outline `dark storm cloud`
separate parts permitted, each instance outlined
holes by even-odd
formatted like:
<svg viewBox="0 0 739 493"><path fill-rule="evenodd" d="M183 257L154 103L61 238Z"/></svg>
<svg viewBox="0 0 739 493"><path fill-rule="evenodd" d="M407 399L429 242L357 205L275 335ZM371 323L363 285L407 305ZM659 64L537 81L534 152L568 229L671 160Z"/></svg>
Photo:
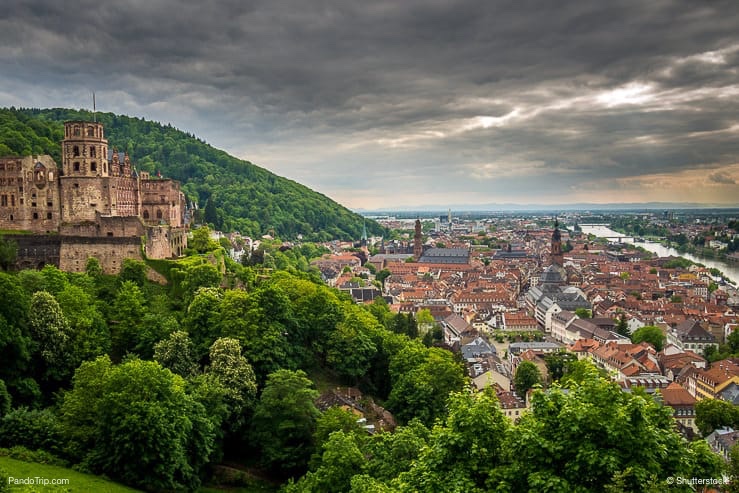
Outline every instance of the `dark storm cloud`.
<svg viewBox="0 0 739 493"><path fill-rule="evenodd" d="M334 0L303 2L253 1L182 2L142 0L67 2L9 0L0 13L0 104L59 106L83 105L88 91L95 88L108 109L168 121L263 165L334 195L351 186L345 172L362 175L368 190L393 196L412 185L437 193L502 193L539 195L553 184L617 179L705 168L722 178L735 179L719 167L738 163L739 11L735 2L663 2L391 1L377 2Z"/></svg>

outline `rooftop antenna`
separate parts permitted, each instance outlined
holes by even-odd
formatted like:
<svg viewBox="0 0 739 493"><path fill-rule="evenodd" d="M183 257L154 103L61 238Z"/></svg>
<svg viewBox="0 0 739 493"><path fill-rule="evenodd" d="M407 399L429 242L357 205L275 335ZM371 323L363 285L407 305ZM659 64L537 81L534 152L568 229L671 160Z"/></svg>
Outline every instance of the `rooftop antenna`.
<svg viewBox="0 0 739 493"><path fill-rule="evenodd" d="M95 93L93 90L92 94L93 106L93 121L96 122L96 106Z"/></svg>

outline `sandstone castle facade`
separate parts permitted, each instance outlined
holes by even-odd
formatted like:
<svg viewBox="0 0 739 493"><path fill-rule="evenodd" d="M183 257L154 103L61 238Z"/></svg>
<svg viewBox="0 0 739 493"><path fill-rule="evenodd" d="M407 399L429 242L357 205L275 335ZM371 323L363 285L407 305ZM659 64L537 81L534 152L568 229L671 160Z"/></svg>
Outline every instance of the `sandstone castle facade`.
<svg viewBox="0 0 739 493"><path fill-rule="evenodd" d="M88 257L97 257L106 273L117 273L124 258L169 258L181 255L187 245L186 202L178 181L149 176L146 172L137 172L126 154L109 148L102 123L73 121L64 123L61 169L49 155L0 158L0 230L18 243L18 267L25 268L51 263L66 271L84 271Z"/></svg>

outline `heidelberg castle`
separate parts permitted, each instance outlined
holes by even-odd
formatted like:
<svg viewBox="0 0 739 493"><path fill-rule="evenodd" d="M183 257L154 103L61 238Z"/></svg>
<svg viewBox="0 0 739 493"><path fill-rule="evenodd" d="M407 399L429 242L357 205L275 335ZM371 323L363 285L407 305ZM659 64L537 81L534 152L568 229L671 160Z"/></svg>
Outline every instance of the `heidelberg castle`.
<svg viewBox="0 0 739 493"><path fill-rule="evenodd" d="M64 124L61 169L49 155L0 158L0 229L5 232L4 237L18 243L17 267L22 268L37 267L51 263L66 271L80 272L85 270L88 258L96 257L106 273L118 273L123 259L168 258L181 256L187 245L186 202L178 181L151 177L147 172L137 172L126 154L108 148L101 123L72 121Z"/></svg>

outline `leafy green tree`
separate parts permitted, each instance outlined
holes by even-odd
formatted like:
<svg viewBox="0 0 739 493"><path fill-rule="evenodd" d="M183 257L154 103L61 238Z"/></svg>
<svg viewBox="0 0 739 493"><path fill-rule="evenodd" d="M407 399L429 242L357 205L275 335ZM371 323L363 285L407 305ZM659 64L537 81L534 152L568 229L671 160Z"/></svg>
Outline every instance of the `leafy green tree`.
<svg viewBox="0 0 739 493"><path fill-rule="evenodd" d="M100 262L97 258L93 257L88 257L86 264L85 272L91 277L96 279L100 277L103 273L103 271Z"/></svg>
<svg viewBox="0 0 739 493"><path fill-rule="evenodd" d="M592 316L592 312L590 309L584 308L576 308L575 313L579 318L584 319L591 318Z"/></svg>
<svg viewBox="0 0 739 493"><path fill-rule="evenodd" d="M55 296L68 286L69 282L66 274L54 266L47 264L41 269L41 273L44 279L44 290Z"/></svg>
<svg viewBox="0 0 739 493"><path fill-rule="evenodd" d="M0 378L0 419L10 411L11 407L12 400L11 396L8 391L4 381Z"/></svg>
<svg viewBox="0 0 739 493"><path fill-rule="evenodd" d="M10 270L15 264L16 259L17 255L17 246L16 242L9 240L4 239L2 235L0 235L0 269L6 271Z"/></svg>
<svg viewBox="0 0 739 493"><path fill-rule="evenodd" d="M34 343L39 356L39 377L45 381L62 382L71 377L74 367L74 356L72 352L72 336L70 327L56 299L46 291L38 291L32 295L29 316L29 326Z"/></svg>
<svg viewBox="0 0 739 493"><path fill-rule="evenodd" d="M316 428L313 437L313 442L315 446L315 452L311 458L310 468L314 470L320 463L323 447L328 441L331 434L337 431L341 431L348 434L355 433L362 435L366 435L366 431L359 425L357 416L350 412L338 407L331 407L322 413L316 421Z"/></svg>
<svg viewBox="0 0 739 493"><path fill-rule="evenodd" d="M215 288L219 287L222 279L222 275L215 266L209 263L204 263L192 266L185 269L182 287L185 294L185 299L189 301L199 288Z"/></svg>
<svg viewBox="0 0 739 493"><path fill-rule="evenodd" d="M229 415L227 419L229 431L236 431L242 428L246 422L247 418L254 406L257 392L257 386L254 372L251 366L241 353L241 347L238 340L229 338L218 338L210 348L210 365L207 370L208 375L213 376L225 390L224 399Z"/></svg>
<svg viewBox="0 0 739 493"><path fill-rule="evenodd" d="M59 293L56 298L71 329L71 341L73 357L72 362L75 369L82 361L91 360L108 352L110 348L110 332L103 316L98 309L94 297L90 296L85 290L75 285L70 284Z"/></svg>
<svg viewBox="0 0 739 493"><path fill-rule="evenodd" d="M544 360L547 367L548 374L551 381L559 381L564 375L570 364L577 360L577 356L573 353L566 351L558 351L560 352L551 353L544 356Z"/></svg>
<svg viewBox="0 0 739 493"><path fill-rule="evenodd" d="M292 371L283 369L270 374L255 410L252 425L252 436L255 444L260 448L263 465L274 471L289 475L304 472L313 449L312 438L320 413L313 402L319 395L303 371Z"/></svg>
<svg viewBox="0 0 739 493"><path fill-rule="evenodd" d="M12 303L0 302L0 352L3 356L3 362L0 366L0 376L6 383L12 392L17 396L19 392L16 384L24 377L30 358L30 347L31 342L27 327L30 298L15 276L0 272L0 297L4 300L13 300Z"/></svg>
<svg viewBox="0 0 739 493"><path fill-rule="evenodd" d="M19 446L34 450L43 450L55 454L61 454L63 442L60 425L56 415L51 409L29 409L25 407L20 407L10 411L0 419L0 447L9 448Z"/></svg>
<svg viewBox="0 0 739 493"><path fill-rule="evenodd" d="M186 332L182 331L175 331L170 334L168 338L160 341L154 345L154 354L153 359L163 367L184 378L188 378L194 376L198 370L198 365L194 353L194 347Z"/></svg>
<svg viewBox="0 0 739 493"><path fill-rule="evenodd" d="M345 305L346 317L329 336L328 345L327 362L342 376L353 383L367 372L370 366L372 356L376 353L376 348L369 334L372 330L379 328L379 324L371 314L355 305Z"/></svg>
<svg viewBox="0 0 739 493"><path fill-rule="evenodd" d="M428 444L430 436L430 430L417 420L413 420L407 425L396 428L393 433L387 432L378 433L370 437L367 441L364 448L365 454L369 458L366 469L367 474L384 482L388 483L402 473L408 471L418 459L420 454Z"/></svg>
<svg viewBox="0 0 739 493"><path fill-rule="evenodd" d="M637 344L643 342L648 342L654 347L657 352L661 351L664 346L666 338L664 334L660 328L655 326L644 326L634 331L631 337L632 343Z"/></svg>
<svg viewBox="0 0 739 493"><path fill-rule="evenodd" d="M516 393L522 397L526 396L527 392L536 385L542 383L542 376L538 367L533 363L529 361L523 361L517 366L514 378L514 382Z"/></svg>
<svg viewBox="0 0 739 493"><path fill-rule="evenodd" d="M616 324L616 332L622 336L629 337L630 335L625 313L621 313Z"/></svg>
<svg viewBox="0 0 739 493"><path fill-rule="evenodd" d="M285 489L286 493L310 492L319 491L329 493L343 493L350 489L352 477L363 470L366 460L357 443L357 437L352 434L347 434L342 431L337 431L331 434L324 448L320 465L315 471L310 472L296 484L290 485Z"/></svg>
<svg viewBox="0 0 739 493"><path fill-rule="evenodd" d="M663 482L669 477L718 477L722 468L720 459L708 451L704 444L687 444L676 431L671 409L660 405L652 397L641 391L626 393L617 384L599 376L596 369L591 366L581 384L571 383L566 392L557 386L533 394L531 412L523 415L503 445L503 463L492 472L488 485L488 490L509 491L602 491L619 483L622 491L665 491L672 488Z"/></svg>
<svg viewBox="0 0 739 493"><path fill-rule="evenodd" d="M732 404L732 403L716 399L704 399L697 402L695 406L696 418L695 423L699 430L705 437L716 429L726 427L739 428L739 407Z"/></svg>
<svg viewBox="0 0 739 493"><path fill-rule="evenodd" d="M124 259L121 266L119 276L120 282L130 281L137 285L138 287L144 289L146 282L147 265L142 261L133 259Z"/></svg>
<svg viewBox="0 0 739 493"><path fill-rule="evenodd" d="M384 289L384 285L385 281L391 274L390 270L385 269L383 269L377 273L375 277L375 279L379 281L382 285Z"/></svg>
<svg viewBox="0 0 739 493"><path fill-rule="evenodd" d="M199 476L213 449L214 431L212 422L207 419L204 407L186 393L184 380L156 363L133 359L114 367L108 358L102 357L94 361L83 363L74 376L74 388L65 395L61 408L62 430L70 445L70 453L77 455L93 472L105 474L117 480L136 487L157 490L195 490L200 484Z"/></svg>
<svg viewBox="0 0 739 493"><path fill-rule="evenodd" d="M428 446L421 449L419 457L408 471L400 475L400 491L449 492L481 492L486 490L493 466L500 464L504 450L503 444L509 427L509 422L502 412L494 393L490 391L477 394L467 392L451 393L448 402L448 415L444 421L433 427L428 442Z"/></svg>
<svg viewBox="0 0 739 493"><path fill-rule="evenodd" d="M118 290L109 315L111 319L111 355L116 360L120 360L126 353L134 351L140 339L140 330L146 314L145 302L143 294L139 287L133 281L124 281Z"/></svg>
<svg viewBox="0 0 739 493"><path fill-rule="evenodd" d="M205 225L192 231L192 237L188 242L188 246L198 253L202 254L219 248L219 244L211 238L211 230Z"/></svg>
<svg viewBox="0 0 739 493"><path fill-rule="evenodd" d="M450 392L460 390L466 382L462 367L450 352L439 348L426 348L420 344L413 344L405 348L391 361L390 374L393 382L391 391L386 405L400 421L407 422L416 417L427 425L431 425L438 418L444 415L447 398Z"/></svg>
<svg viewBox="0 0 739 493"><path fill-rule="evenodd" d="M201 288L196 291L194 296L187 308L183 323L183 326L189 334L195 347L195 353L199 359L208 353L210 347L213 343L220 335L220 305L224 295L222 290L215 288Z"/></svg>

